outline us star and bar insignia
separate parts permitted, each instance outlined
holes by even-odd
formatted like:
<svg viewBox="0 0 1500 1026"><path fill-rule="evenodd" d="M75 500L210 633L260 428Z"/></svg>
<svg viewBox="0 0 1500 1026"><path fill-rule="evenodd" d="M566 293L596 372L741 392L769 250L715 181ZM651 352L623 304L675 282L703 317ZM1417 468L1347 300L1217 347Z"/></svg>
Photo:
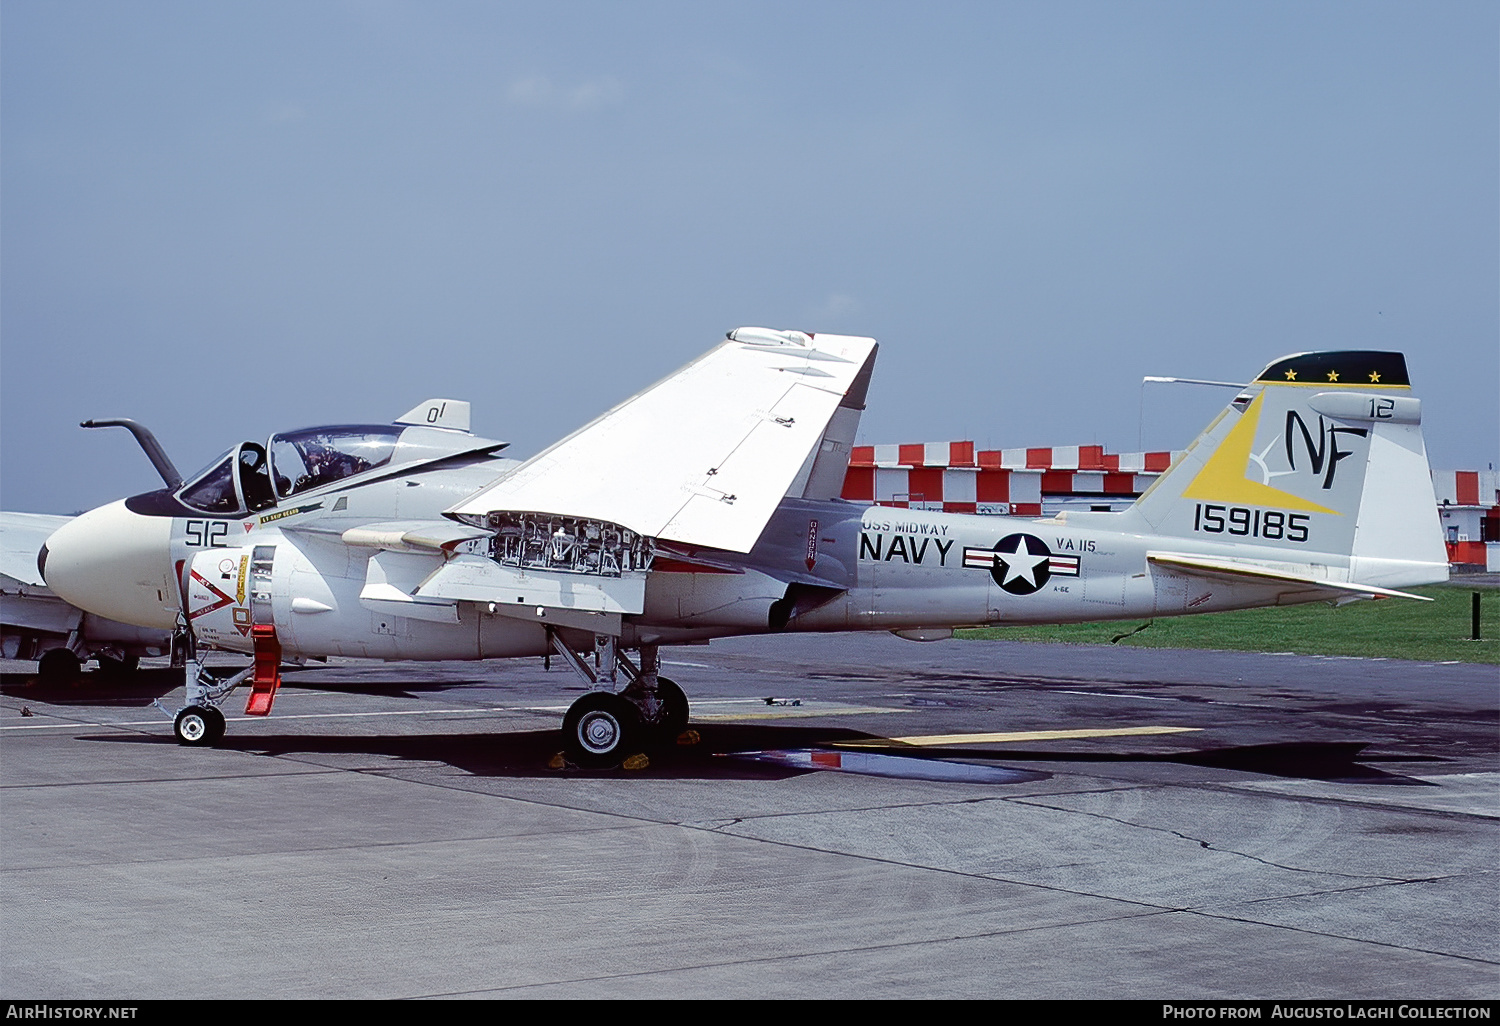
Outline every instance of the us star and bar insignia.
<svg viewBox="0 0 1500 1026"><path fill-rule="evenodd" d="M1030 534L1016 533L1004 537L991 549L965 547L963 551L963 565L968 568L989 570L997 585L1010 594L1022 595L1031 594L1045 586L1052 576L1075 577L1080 576L1080 560L1078 556L1054 554L1040 538Z"/></svg>

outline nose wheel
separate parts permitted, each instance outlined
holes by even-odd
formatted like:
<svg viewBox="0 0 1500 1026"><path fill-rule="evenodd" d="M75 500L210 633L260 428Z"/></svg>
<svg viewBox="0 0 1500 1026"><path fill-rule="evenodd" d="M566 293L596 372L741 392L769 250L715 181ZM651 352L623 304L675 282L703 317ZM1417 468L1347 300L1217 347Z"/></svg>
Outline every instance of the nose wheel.
<svg viewBox="0 0 1500 1026"><path fill-rule="evenodd" d="M197 747L212 746L222 739L226 730L226 721L222 711L212 706L191 705L179 711L174 721L174 733L180 745Z"/></svg>

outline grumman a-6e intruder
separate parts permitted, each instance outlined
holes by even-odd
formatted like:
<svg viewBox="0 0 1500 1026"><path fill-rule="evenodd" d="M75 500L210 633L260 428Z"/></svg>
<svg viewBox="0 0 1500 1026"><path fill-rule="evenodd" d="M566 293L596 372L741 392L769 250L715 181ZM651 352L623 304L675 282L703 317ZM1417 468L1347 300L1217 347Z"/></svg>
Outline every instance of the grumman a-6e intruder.
<svg viewBox="0 0 1500 1026"><path fill-rule="evenodd" d="M524 463L496 456L504 444L470 435L467 403L433 399L390 425L345 425L297 431L239 445L185 484L145 429L130 423L169 486L87 512L51 535L40 557L47 586L78 607L121 622L172 630L186 661L187 697L174 728L183 744L213 744L225 731L219 704L242 682L252 686L247 713L269 714L282 660L336 656L425 660L560 655L592 686L564 717L565 746L578 763L608 763L683 730L689 711L682 689L658 673L659 646L761 632L887 630L919 640L962 626L1125 619L1298 603L1404 596L1397 588L1443 581L1448 573L1420 425L1400 353L1315 352L1278 359L1242 390L1185 453L1130 509L1028 520L871 506L838 500L876 352L873 338L741 328L708 353ZM224 682L203 671L197 652L204 646L252 655L252 666Z"/></svg>

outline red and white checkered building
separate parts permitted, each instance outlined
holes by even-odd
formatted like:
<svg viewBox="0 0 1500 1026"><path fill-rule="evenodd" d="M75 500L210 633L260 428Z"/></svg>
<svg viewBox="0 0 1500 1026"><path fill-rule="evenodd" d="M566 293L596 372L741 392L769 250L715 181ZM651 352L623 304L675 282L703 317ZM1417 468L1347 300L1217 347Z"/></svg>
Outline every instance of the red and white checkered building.
<svg viewBox="0 0 1500 1026"><path fill-rule="evenodd" d="M853 447L842 498L889 506L965 513L1040 516L1071 508L1119 509L1133 501L1181 454L1175 450L1111 455L1098 445L988 450L978 450L971 441ZM1500 492L1495 471L1433 471L1433 479L1451 562L1500 570Z"/></svg>
<svg viewBox="0 0 1500 1026"><path fill-rule="evenodd" d="M1454 564L1482 565L1492 571L1500 571L1500 474L1493 470L1479 471L1440 471L1433 471L1433 481L1450 560Z"/></svg>
<svg viewBox="0 0 1500 1026"><path fill-rule="evenodd" d="M895 506L953 512L1039 516L1058 509L1083 505L1115 507L1130 503L1179 453L1169 452L1108 454L1098 445L976 451L973 441L905 445L855 446L842 493L845 499Z"/></svg>

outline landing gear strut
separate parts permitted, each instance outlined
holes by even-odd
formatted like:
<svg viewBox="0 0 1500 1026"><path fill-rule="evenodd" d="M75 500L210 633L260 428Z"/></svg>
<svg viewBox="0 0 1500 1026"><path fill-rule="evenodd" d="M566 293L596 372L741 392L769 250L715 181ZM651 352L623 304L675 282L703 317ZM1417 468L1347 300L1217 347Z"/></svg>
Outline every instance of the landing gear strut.
<svg viewBox="0 0 1500 1026"><path fill-rule="evenodd" d="M116 658L100 654L97 658L98 664L98 672L102 675L116 679L126 678L138 671L139 663L139 656L133 655L128 655Z"/></svg>
<svg viewBox="0 0 1500 1026"><path fill-rule="evenodd" d="M639 669L619 648L617 637L596 634L594 648L598 664L597 671L554 632L549 632L552 648L594 689L569 707L563 723L564 744L568 757L577 765L593 767L615 765L654 742L674 739L686 728L690 707L683 691L675 682L660 676L657 644L641 644ZM617 692L614 688L622 671L628 683Z"/></svg>
<svg viewBox="0 0 1500 1026"><path fill-rule="evenodd" d="M663 739L669 741L673 740L686 729L689 716L689 705L688 700L682 688L669 678L657 676L657 698L663 709L659 726Z"/></svg>

